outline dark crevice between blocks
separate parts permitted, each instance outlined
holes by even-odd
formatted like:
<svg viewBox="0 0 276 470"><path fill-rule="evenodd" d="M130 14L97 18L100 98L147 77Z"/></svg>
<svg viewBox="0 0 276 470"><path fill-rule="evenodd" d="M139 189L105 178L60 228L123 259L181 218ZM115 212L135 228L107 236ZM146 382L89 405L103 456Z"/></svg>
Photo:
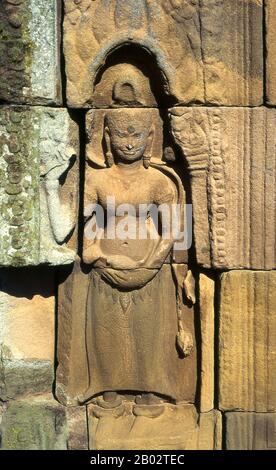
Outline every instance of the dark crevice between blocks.
<svg viewBox="0 0 276 470"><path fill-rule="evenodd" d="M55 293L54 292L55 298L55 305L54 312L55 310L54 329L54 336L55 334L54 341L54 379L52 387L52 393L55 398L56 378L56 372L58 365L58 358L57 354L58 344L58 277L59 279L58 272L58 268L55 272L55 279L54 283Z"/></svg>
<svg viewBox="0 0 276 470"><path fill-rule="evenodd" d="M226 414L224 413L222 413L222 450L227 450L227 421Z"/></svg>
<svg viewBox="0 0 276 470"><path fill-rule="evenodd" d="M84 226L83 212L84 200L85 169L85 163L86 145L87 141L85 120L86 118L86 110L72 110L68 109L69 114L71 119L78 125L79 133L79 174L78 197L78 209L77 232L77 254L81 257L82 253L83 243L83 237L82 237Z"/></svg>
<svg viewBox="0 0 276 470"><path fill-rule="evenodd" d="M67 87L66 80L65 57L64 52L64 44L63 23L65 14L64 9L65 8L63 0L59 0L61 4L60 9L60 16L61 14L60 23L60 69L61 91L61 106L65 107L67 106L66 91L66 85Z"/></svg>
<svg viewBox="0 0 276 470"><path fill-rule="evenodd" d="M220 275L223 273L215 273L215 280L214 303L214 407L219 409L219 321L220 321L219 317L220 313L220 287L221 289Z"/></svg>
<svg viewBox="0 0 276 470"><path fill-rule="evenodd" d="M197 362L196 366L197 368L196 372L197 378L196 382L195 405L197 409L198 413L200 413L200 407L201 385L201 375L202 353L201 349L202 339L201 331L200 312L200 305L199 298L200 300L199 294L200 296L199 287L199 270L193 272L195 279L196 290L195 292L197 301L194 306L194 322L195 340L196 358Z"/></svg>
<svg viewBox="0 0 276 470"><path fill-rule="evenodd" d="M262 37L263 39L263 104L266 105L268 100L267 91L267 73L266 69L267 57L268 56L267 51L266 37L267 37L266 16L267 0L264 0L262 8L263 8L263 23L262 27L263 33Z"/></svg>

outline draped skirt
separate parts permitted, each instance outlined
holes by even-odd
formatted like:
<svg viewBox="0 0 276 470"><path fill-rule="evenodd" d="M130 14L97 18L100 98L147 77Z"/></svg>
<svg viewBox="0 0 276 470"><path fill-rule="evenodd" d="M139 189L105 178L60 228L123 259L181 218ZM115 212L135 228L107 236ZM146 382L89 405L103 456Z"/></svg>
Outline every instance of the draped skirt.
<svg viewBox="0 0 276 470"><path fill-rule="evenodd" d="M189 400L189 390L194 388L190 381L191 376L195 374L194 368L189 366L193 361L189 358L180 357L176 345L176 336L178 331L176 289L173 279L170 265L164 265L154 278L143 287L139 289L127 291L113 287L93 268L90 274L90 281L87 295L86 316L86 348L89 378L89 386L88 391L91 396L107 391L151 392L178 400Z"/></svg>

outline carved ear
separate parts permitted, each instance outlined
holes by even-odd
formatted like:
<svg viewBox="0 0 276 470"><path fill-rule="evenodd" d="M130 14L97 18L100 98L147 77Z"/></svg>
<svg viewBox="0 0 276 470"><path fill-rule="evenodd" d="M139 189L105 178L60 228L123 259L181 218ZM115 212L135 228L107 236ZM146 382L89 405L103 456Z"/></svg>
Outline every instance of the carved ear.
<svg viewBox="0 0 276 470"><path fill-rule="evenodd" d="M114 163L114 161L111 149L110 135L110 131L108 127L106 126L104 130L104 135L106 146L106 163L108 167L111 167Z"/></svg>
<svg viewBox="0 0 276 470"><path fill-rule="evenodd" d="M107 148L108 151L111 150L110 137L110 131L108 127L106 126L105 125L104 131L104 135Z"/></svg>
<svg viewBox="0 0 276 470"><path fill-rule="evenodd" d="M148 137L147 141L147 145L144 154L143 159L143 163L145 168L149 168L150 164L151 157L152 157L153 140L154 134L154 130L152 126L151 128Z"/></svg>

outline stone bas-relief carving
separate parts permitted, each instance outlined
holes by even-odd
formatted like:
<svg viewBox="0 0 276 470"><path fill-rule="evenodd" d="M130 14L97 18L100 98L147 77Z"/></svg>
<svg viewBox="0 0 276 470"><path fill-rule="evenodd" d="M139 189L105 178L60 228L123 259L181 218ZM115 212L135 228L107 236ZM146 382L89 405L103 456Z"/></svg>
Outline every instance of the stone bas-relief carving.
<svg viewBox="0 0 276 470"><path fill-rule="evenodd" d="M25 104L61 104L60 52L60 22L61 0L1 0L0 9L0 31L1 43L0 66L0 100L7 102Z"/></svg>
<svg viewBox="0 0 276 470"><path fill-rule="evenodd" d="M204 266L225 269L243 268L268 270L276 268L275 249L275 138L276 113L274 109L258 108L225 108L171 108L171 122L173 135L182 152L190 173L193 210L196 257L198 263Z"/></svg>
<svg viewBox="0 0 276 470"><path fill-rule="evenodd" d="M274 7L272 0L0 0L0 225L0 446L4 449L221 449L223 412L224 446L228 449L274 449L276 404L274 284L275 254L275 109L255 108L263 103L263 59L266 54L266 101L274 105ZM137 208L142 204L167 205L169 215L177 203L182 212L186 197L193 205L195 250L176 250L176 237L161 211L157 218L156 238L148 236L155 224L151 212L146 209L145 238L137 237ZM86 109L86 162L79 192L78 137L85 113L32 105L62 105L60 73L60 9L64 4L64 50L67 106ZM54 281L57 271L60 277L56 323L58 327L58 370L54 381L55 318ZM92 233L99 218L96 203L103 209L102 238L94 239ZM134 209L126 218L122 204L131 203ZM114 222L115 233L106 238L110 222ZM42 265L68 265L54 270ZM263 11L266 11L266 33L263 32ZM264 55L262 33L266 35L266 51ZM72 116L78 116L79 130ZM110 195L114 211L109 212ZM216 326L215 309L218 314L218 332ZM82 232L77 234L77 218ZM53 382L57 385L53 400ZM85 215L78 217L78 207Z"/></svg>
<svg viewBox="0 0 276 470"><path fill-rule="evenodd" d="M105 117L107 113L106 109L99 110L93 109L86 112L86 132L87 138L86 153L87 161L94 167L107 168L106 153L103 147L103 138L105 131ZM156 109L148 109L144 111L144 116L149 115L154 129L151 139L150 144L148 148L151 154L150 161L152 163L161 165L165 165L163 147L163 123L159 111ZM116 118L117 113L114 109L113 113L109 112L111 114ZM135 111L133 108L133 114Z"/></svg>
<svg viewBox="0 0 276 470"><path fill-rule="evenodd" d="M226 418L226 450L276 450L276 413L261 413L229 412L225 414Z"/></svg>
<svg viewBox="0 0 276 470"><path fill-rule="evenodd" d="M102 86L98 73L102 71L107 57L112 52L122 46L130 45L138 45L149 55L150 61L155 60L162 74L165 90L178 104L199 103L208 103L224 105L258 105L262 104L263 88L262 20L263 5L261 0L206 0L202 1L196 0L113 0L109 2L86 0L67 0L65 4L64 37L64 45L67 81L67 102L70 107L108 107L112 105L111 92L118 73L118 64L112 64L102 76ZM138 55L130 47L127 60L120 56L118 63L127 63ZM129 83L127 74L121 76L127 88ZM145 95L141 102L137 101L143 107Z"/></svg>
<svg viewBox="0 0 276 470"><path fill-rule="evenodd" d="M78 170L77 166L78 144L78 128L66 110L38 107L2 106L0 110L0 121L1 187L0 191L1 203L0 264L4 266L20 266L35 265L43 263L56 265L74 262L76 240L71 236L76 224L78 201Z"/></svg>
<svg viewBox="0 0 276 470"><path fill-rule="evenodd" d="M276 319L275 314L276 296L275 292L276 272L234 271L222 274L221 281L219 315L219 406L220 410L239 410L261 412L270 412L276 410L276 374L275 357Z"/></svg>
<svg viewBox="0 0 276 470"><path fill-rule="evenodd" d="M142 449L147 450L221 450L221 432L222 428L220 412L214 410L208 413L203 413L198 415L194 406L186 404L178 405L166 404L164 412L162 415L154 419L150 419L142 415L137 417L134 416L132 410L133 404L125 402L125 414L120 416L119 414L111 416L110 411L88 406L88 419L90 430L90 448L97 450L138 450Z"/></svg>
<svg viewBox="0 0 276 470"><path fill-rule="evenodd" d="M83 261L86 268L76 265L72 274L65 282L60 293L59 366L57 373L57 396L64 403L91 403L92 413L107 415L112 419L127 414L128 405L132 407L132 416L138 419L142 417L156 419L166 412L167 403L194 402L196 379L196 356L192 302L194 295L190 274L186 265L164 264L176 241L170 227L164 226L167 222L164 216L159 217L159 227L154 238L150 238L149 232L153 227L152 215L147 211L145 222L146 238L140 238L137 227L139 205L166 205L171 212L173 204L179 204L182 214L185 195L181 181L175 172L161 161L162 155L153 155L156 128L158 124L156 110L130 109L107 110L105 116L99 111L103 123L94 134L102 132L101 140L104 144L105 162L99 154L93 163L95 152L87 154L84 209L85 221L83 251ZM91 237L95 220L93 204L99 204L105 212L104 237L96 239ZM133 205L135 212L127 219L128 230L132 231L132 235L121 238L118 231L124 220L123 215L116 212L122 204ZM115 214L109 215L108 200L111 196L114 200ZM107 233L110 222L114 222L115 236L111 238ZM162 235L160 227L165 228L166 237Z"/></svg>
<svg viewBox="0 0 276 470"><path fill-rule="evenodd" d="M276 16L276 6L274 0L266 0L265 4L266 26L266 84L266 98L267 102L271 105L276 105L276 88L275 84L276 78L276 67L275 63L276 49L275 28Z"/></svg>

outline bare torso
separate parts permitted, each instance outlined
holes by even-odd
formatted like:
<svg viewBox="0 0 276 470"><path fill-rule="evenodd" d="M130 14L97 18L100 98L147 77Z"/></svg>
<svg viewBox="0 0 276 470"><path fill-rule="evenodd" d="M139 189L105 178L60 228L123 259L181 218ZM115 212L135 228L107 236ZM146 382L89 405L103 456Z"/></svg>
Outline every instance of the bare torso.
<svg viewBox="0 0 276 470"><path fill-rule="evenodd" d="M107 224L105 224L104 238L94 241L94 246L91 251L91 260L100 257L107 260L120 259L120 263L129 266L129 261L142 262L154 248L158 236L155 231L155 239L150 237L150 230L155 229L151 217L145 218L151 204L158 206L165 202L171 204L175 198L175 192L172 181L160 171L151 167L146 169L142 166L134 170L123 171L115 165L110 168L99 170L92 170L87 179L86 198L86 206L96 201L104 209L106 223L108 219L109 234L106 233ZM141 213L146 222L141 224ZM110 210L112 205L115 210ZM141 237L141 230L144 231ZM85 242L85 246L89 243Z"/></svg>

